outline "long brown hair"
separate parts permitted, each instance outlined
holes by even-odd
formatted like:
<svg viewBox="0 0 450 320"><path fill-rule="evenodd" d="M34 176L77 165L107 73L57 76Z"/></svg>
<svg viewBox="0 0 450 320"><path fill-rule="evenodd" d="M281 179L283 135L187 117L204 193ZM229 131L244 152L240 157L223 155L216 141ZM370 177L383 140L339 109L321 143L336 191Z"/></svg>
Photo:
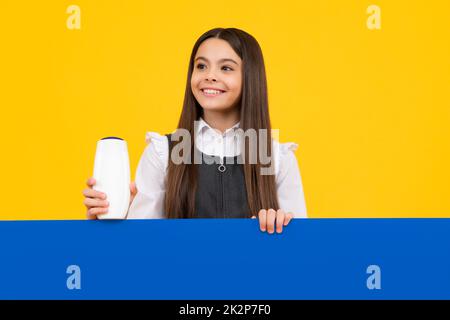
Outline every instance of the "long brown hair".
<svg viewBox="0 0 450 320"><path fill-rule="evenodd" d="M191 148L190 155L192 160L194 153L194 121L198 121L203 112L202 108L194 97L191 87L191 77L193 72L195 56L199 47L206 39L215 38L226 40L242 60L243 64L242 76L243 76L242 92L240 104L240 127L244 132L248 129L255 129L258 133L260 129L267 129L266 149L269 156L272 154L271 129L268 107L267 82L263 57L261 49L255 38L244 31L234 28L216 28L206 32L196 41L191 54L188 71L183 107L177 129L187 129L191 136ZM166 179L165 212L167 218L190 218L195 216L195 194L197 187L197 166L191 160L191 164L174 164L170 159L170 153ZM268 166L260 163L259 158L256 164L251 164L249 160L248 144L244 142L245 151L244 168L244 174L249 211L248 216L256 215L262 209L278 209L278 202L274 175L260 175L260 168ZM258 139L258 151L263 142Z"/></svg>

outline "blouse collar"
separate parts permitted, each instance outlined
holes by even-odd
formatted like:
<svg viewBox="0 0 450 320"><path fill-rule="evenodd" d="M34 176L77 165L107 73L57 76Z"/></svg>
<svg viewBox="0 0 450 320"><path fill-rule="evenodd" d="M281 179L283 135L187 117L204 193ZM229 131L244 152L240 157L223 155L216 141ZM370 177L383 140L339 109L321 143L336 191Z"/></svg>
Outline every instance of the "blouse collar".
<svg viewBox="0 0 450 320"><path fill-rule="evenodd" d="M213 128L201 117L200 117L198 122L197 133L198 134L204 131L209 130L216 133L217 134L219 134L218 131ZM240 122L238 122L230 128L226 129L223 135L227 135L230 131L233 131L233 133L235 129L239 128Z"/></svg>

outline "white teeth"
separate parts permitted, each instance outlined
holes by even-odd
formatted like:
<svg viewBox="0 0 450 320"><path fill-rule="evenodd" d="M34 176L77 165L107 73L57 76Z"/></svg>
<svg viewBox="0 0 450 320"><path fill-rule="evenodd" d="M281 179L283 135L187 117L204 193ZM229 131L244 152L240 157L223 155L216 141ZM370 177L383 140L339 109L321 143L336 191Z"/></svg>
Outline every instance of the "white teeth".
<svg viewBox="0 0 450 320"><path fill-rule="evenodd" d="M210 89L203 89L203 92L207 94L218 94L222 93L221 91Z"/></svg>

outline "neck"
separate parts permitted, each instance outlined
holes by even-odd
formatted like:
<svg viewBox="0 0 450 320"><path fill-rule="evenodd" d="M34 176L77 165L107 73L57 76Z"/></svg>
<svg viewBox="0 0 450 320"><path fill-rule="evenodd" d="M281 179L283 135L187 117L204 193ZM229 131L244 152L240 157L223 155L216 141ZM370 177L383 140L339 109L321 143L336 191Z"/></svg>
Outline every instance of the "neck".
<svg viewBox="0 0 450 320"><path fill-rule="evenodd" d="M223 133L229 128L230 128L240 121L240 117L239 110L236 108L230 111L222 111L204 110L203 117L204 121L208 123L211 127Z"/></svg>

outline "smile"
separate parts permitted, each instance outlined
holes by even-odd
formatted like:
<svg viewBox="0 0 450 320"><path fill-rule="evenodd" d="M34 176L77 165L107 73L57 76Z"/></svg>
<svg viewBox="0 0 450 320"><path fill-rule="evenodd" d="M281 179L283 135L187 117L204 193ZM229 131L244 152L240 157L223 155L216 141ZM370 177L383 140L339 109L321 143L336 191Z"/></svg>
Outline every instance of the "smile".
<svg viewBox="0 0 450 320"><path fill-rule="evenodd" d="M224 93L226 91L211 89L201 89L201 93L202 92L204 96L212 97L220 95Z"/></svg>

